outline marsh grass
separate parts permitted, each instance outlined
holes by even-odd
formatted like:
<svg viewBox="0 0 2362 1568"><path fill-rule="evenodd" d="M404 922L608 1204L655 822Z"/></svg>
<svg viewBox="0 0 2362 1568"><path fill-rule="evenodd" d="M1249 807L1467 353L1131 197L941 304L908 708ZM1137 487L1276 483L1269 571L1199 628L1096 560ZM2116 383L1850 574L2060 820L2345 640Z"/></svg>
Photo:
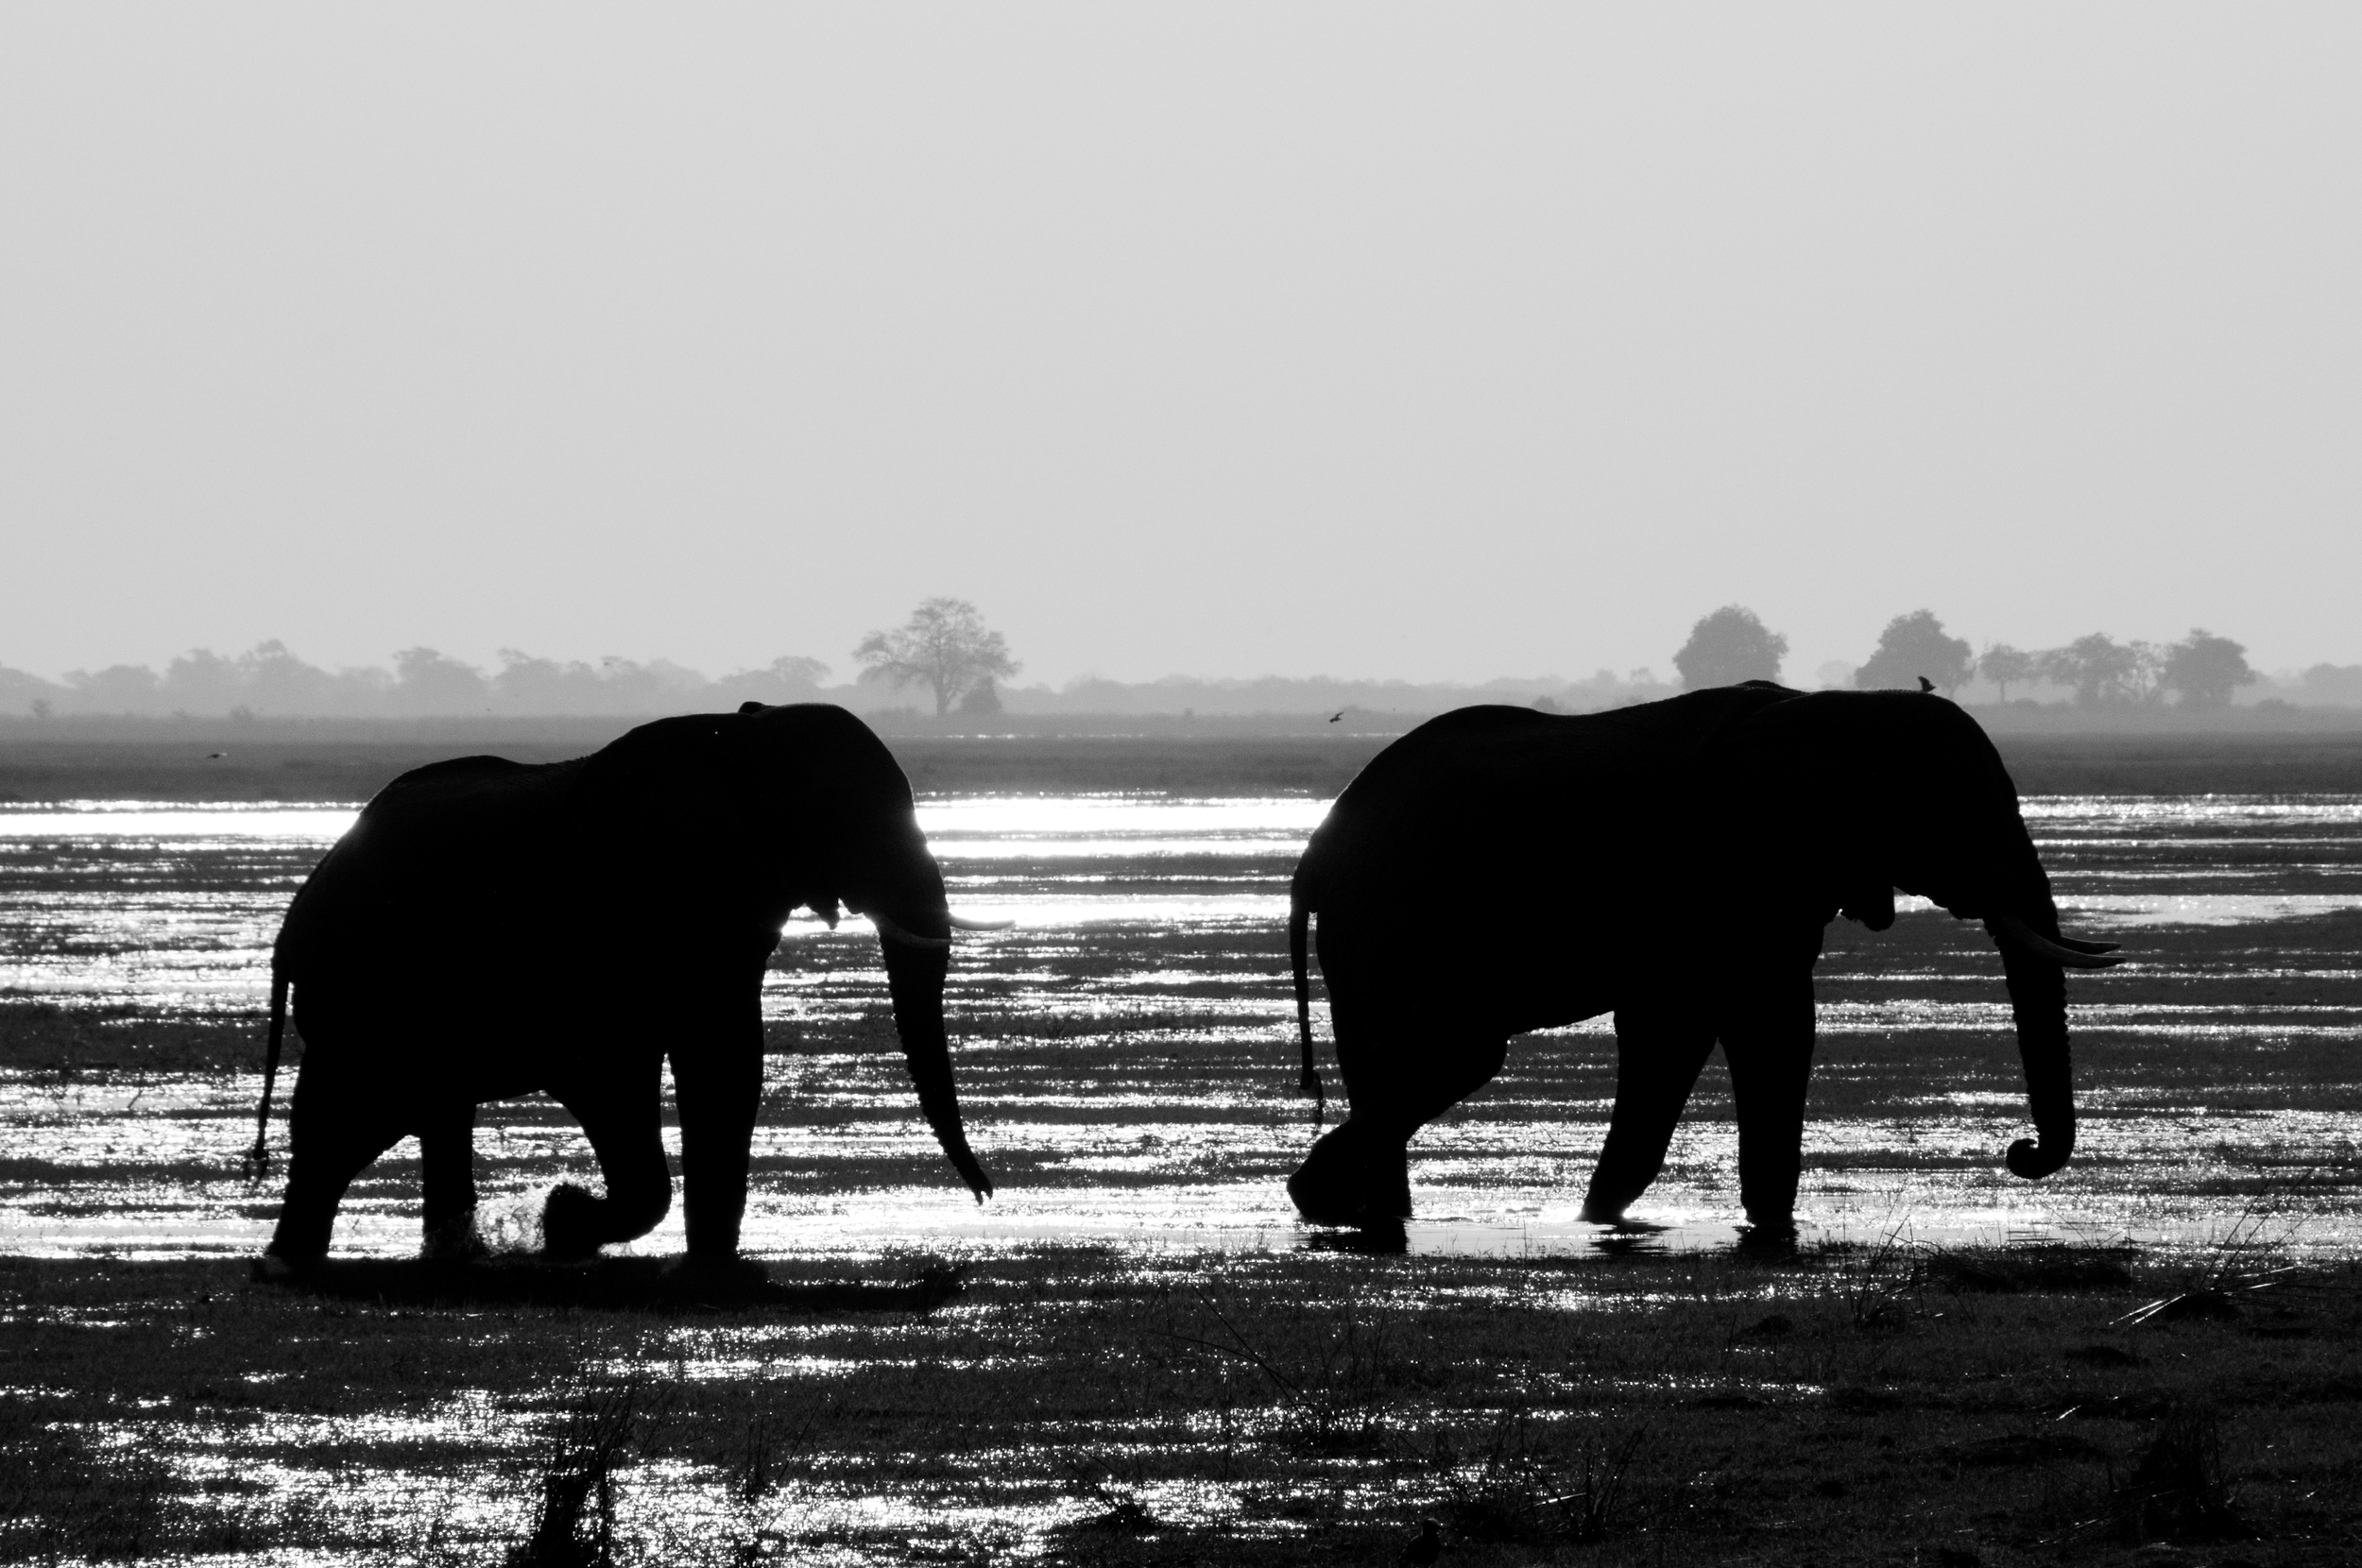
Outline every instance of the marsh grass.
<svg viewBox="0 0 2362 1568"><path fill-rule="evenodd" d="M1448 1432L1438 1431L1431 1440L1428 1462L1439 1479L1439 1503L1458 1538L1467 1542L1545 1546L1600 1541L1615 1529L1623 1482L1648 1434L1645 1425L1624 1433L1582 1431L1571 1438L1535 1422L1530 1410L1519 1408L1503 1412L1481 1451L1464 1460L1455 1449Z"/></svg>
<svg viewBox="0 0 2362 1568"><path fill-rule="evenodd" d="M1910 1265L1806 1248L1787 1261L1701 1254L1590 1260L1173 1254L1047 1248L969 1260L965 1291L926 1310L837 1293L822 1264L778 1265L778 1301L718 1310L318 1295L251 1284L228 1264L0 1263L0 1555L14 1560L271 1552L359 1565L396 1544L445 1563L971 1559L1136 1562L1386 1561L1430 1514L1454 1562L1789 1563L1932 1561L1936 1546L1996 1565L2251 1530L2236 1551L2256 1564L2348 1562L2362 1525L2362 1270L2326 1267L2237 1320L2120 1320L2185 1277L2182 1258L1914 1249ZM1908 1316L1865 1333L1856 1304L1914 1273ZM1998 1278L2015 1287L1945 1290L1943 1281Z"/></svg>
<svg viewBox="0 0 2362 1568"><path fill-rule="evenodd" d="M2165 1414L2128 1476L2111 1486L2111 1507L2119 1535L2128 1542L2242 1540L2252 1533L2238 1514L2222 1455L2221 1421L2217 1410L2204 1403L2176 1403Z"/></svg>
<svg viewBox="0 0 2362 1568"><path fill-rule="evenodd" d="M661 1419L660 1400L653 1409L638 1382L628 1383L578 1395L540 1464L537 1488L539 1502L530 1535L506 1554L505 1568L608 1568L614 1560L617 1471L642 1427Z"/></svg>

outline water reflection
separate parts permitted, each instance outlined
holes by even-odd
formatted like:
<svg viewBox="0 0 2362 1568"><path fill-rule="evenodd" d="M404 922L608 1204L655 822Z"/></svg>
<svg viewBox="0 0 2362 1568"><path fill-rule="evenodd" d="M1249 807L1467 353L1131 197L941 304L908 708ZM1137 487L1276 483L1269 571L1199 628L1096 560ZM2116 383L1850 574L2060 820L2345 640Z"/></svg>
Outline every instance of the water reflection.
<svg viewBox="0 0 2362 1568"><path fill-rule="evenodd" d="M931 800L921 810L962 912L1018 924L958 947L949 997L971 1134L1001 1187L981 1211L952 1184L917 1119L888 1021L877 944L858 922L792 921L762 994L773 1050L747 1236L772 1258L856 1255L899 1243L997 1250L1087 1238L1142 1253L1286 1251L1307 1243L1279 1186L1312 1137L1292 1084L1293 1031L1282 927L1287 872L1325 802L1090 797ZM2130 963L2072 982L2085 1125L2080 1161L2056 1182L2030 1187L1999 1171L1999 1151L2027 1130L1999 962L1979 930L1909 900L1889 934L1835 926L1819 979L1822 1038L1802 1209L1821 1235L1877 1239L1905 1213L1923 1236L1965 1240L2127 1235L2199 1243L2260 1193L2302 1192L2298 1245L2330 1248L2357 1238L2354 1143L2337 1108L2361 1099L2362 978L2353 962L2362 894L2362 799L2050 797L2027 803L2070 919L2129 927ZM260 1244L276 1195L243 1182L268 946L291 892L351 813L312 807L0 806L0 991L12 1044L0 1082L0 1250L39 1255L245 1253ZM1518 1041L1501 1081L1420 1136L1407 1252L1576 1254L1606 1247L1727 1247L1738 1216L1725 1080L1711 1068L1659 1183L1637 1213L1658 1231L1607 1234L1573 1217L1612 1093L1611 1021L1601 1017ZM479 1151L492 1229L528 1238L538 1195L561 1177L596 1181L580 1133L550 1105L530 1101L486 1108ZM399 1257L417 1247L415 1151L406 1144L362 1179L340 1220L339 1251ZM641 1250L678 1249L677 1215ZM598 986L596 964L565 982ZM196 1065L172 1065L184 1035Z"/></svg>

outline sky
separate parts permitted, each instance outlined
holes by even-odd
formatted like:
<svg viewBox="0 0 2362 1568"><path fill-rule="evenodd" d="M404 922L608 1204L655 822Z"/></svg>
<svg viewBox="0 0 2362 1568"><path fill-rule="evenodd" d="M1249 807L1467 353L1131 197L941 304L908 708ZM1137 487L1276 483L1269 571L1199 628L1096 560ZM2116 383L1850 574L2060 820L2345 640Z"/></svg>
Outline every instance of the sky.
<svg viewBox="0 0 2362 1568"><path fill-rule="evenodd" d="M1888 618L1926 605L1972 641L2047 647L2094 630L2166 641L2199 624L2243 640L2261 668L2362 660L2362 7L2336 5L1220 5L1155 6L9 5L0 31L0 663L45 673L282 639L316 664L376 664L415 644L488 665L505 646L559 657L665 657L712 672L805 653L848 673L853 643L935 593L974 600L1036 680L1315 674L1446 681L1668 666L1696 618L1736 601L1790 638L1789 676L1868 655Z"/></svg>

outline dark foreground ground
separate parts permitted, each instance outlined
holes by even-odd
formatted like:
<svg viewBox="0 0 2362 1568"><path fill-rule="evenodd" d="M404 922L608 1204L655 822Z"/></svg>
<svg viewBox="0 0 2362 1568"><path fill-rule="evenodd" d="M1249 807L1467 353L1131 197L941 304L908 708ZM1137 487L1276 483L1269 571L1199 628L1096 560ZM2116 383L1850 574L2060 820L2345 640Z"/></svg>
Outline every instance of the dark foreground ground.
<svg viewBox="0 0 2362 1568"><path fill-rule="evenodd" d="M553 724L470 733L431 731L402 741L307 738L299 725L169 740L45 740L0 734L0 803L78 799L360 801L403 771L452 757L489 752L529 763L559 760L597 749L606 727ZM920 793L1170 792L1186 794L1335 794L1392 737L1342 734L1309 738L1186 739L1121 736L959 738L887 737ZM2362 792L2362 733L2314 735L2001 734L1994 738L2022 793L2293 793Z"/></svg>
<svg viewBox="0 0 2362 1568"><path fill-rule="evenodd" d="M902 1259L907 1284L789 1278L768 1304L701 1306L634 1262L584 1284L606 1306L515 1305L517 1265L437 1275L411 1267L356 1268L316 1291L250 1284L235 1264L0 1263L0 1556L36 1561L276 1553L315 1560L740 1562L745 1560L1387 1563L1433 1517L1446 1562L2352 1564L2362 1555L2362 1276L2350 1267L2285 1272L2251 1254L2164 1265L2116 1252L1926 1253L1897 1247L1772 1258L1635 1256L1616 1262L1419 1259L1315 1250L1258 1259L1129 1258L1055 1248L953 1271Z"/></svg>

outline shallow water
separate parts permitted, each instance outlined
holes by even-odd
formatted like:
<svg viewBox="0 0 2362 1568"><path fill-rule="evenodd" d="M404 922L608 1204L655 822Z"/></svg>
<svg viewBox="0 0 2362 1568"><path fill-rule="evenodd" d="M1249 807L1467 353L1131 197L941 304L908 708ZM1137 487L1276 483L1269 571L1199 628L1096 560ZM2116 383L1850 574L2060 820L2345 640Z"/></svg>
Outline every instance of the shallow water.
<svg viewBox="0 0 2362 1568"><path fill-rule="evenodd" d="M949 1000L971 1139L1001 1186L984 1208L959 1189L917 1119L888 1022L875 941L858 922L791 921L765 986L775 1042L746 1238L760 1255L847 1255L904 1244L958 1252L1084 1239L1151 1251L1256 1252L1309 1245L1280 1188L1311 1136L1299 1099L1283 927L1286 878L1324 802L1076 797L932 801L921 811L961 913L1017 921L1014 931L962 941ZM1838 925L1820 970L1821 1045L1802 1211L1823 1235L1938 1240L2133 1239L2199 1246L2267 1234L2302 1249L2362 1239L2353 1136L2362 1033L2362 799L2046 797L2026 806L2070 924L2125 940L2132 962L2071 982L2084 1125L2075 1166L2039 1186L2005 1175L1999 1152L2027 1128L1997 960L1977 931L1912 901L1883 937ZM269 942L288 899L351 809L96 803L0 810L0 1000L53 1002L105 1031L255 1019L263 1006ZM170 1073L89 1078L63 1063L0 1075L0 1252L163 1256L254 1252L266 1235L276 1195L243 1180L258 1075ZM1736 1223L1735 1136L1720 1065L1709 1070L1659 1183L1634 1213L1660 1229L1616 1238L1573 1219L1613 1088L1606 1018L1518 1041L1503 1077L1414 1143L1412 1251L1567 1253L1612 1245L1725 1246ZM539 1100L486 1107L477 1139L489 1232L529 1245L538 1199L559 1177L591 1178L588 1148L564 1114ZM415 1167L405 1144L356 1184L338 1225L339 1251L399 1255L417 1247ZM678 1211L639 1248L678 1249Z"/></svg>

